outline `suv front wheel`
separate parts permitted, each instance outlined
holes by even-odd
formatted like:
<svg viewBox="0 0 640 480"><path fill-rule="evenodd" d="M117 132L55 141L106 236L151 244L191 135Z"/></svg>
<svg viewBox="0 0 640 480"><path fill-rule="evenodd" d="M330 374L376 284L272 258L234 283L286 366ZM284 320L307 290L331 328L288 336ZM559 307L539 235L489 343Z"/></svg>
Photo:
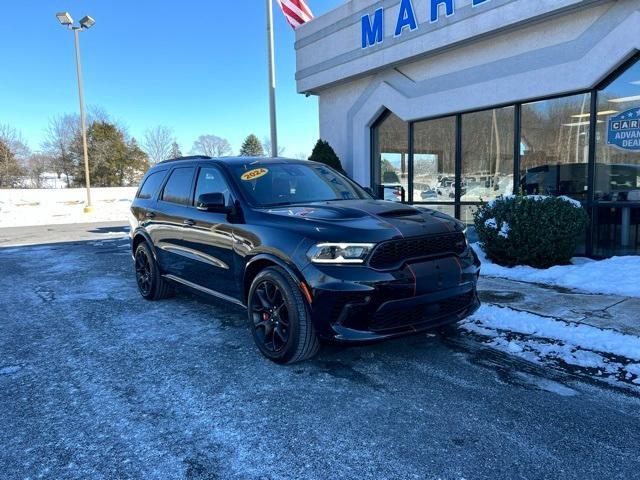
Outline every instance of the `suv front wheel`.
<svg viewBox="0 0 640 480"><path fill-rule="evenodd" d="M259 273L253 281L249 292L247 308L252 332L255 341L262 354L274 362L284 364L302 361L312 357L318 352L320 345L309 312L306 302L297 283L286 271L279 267L268 267Z"/></svg>

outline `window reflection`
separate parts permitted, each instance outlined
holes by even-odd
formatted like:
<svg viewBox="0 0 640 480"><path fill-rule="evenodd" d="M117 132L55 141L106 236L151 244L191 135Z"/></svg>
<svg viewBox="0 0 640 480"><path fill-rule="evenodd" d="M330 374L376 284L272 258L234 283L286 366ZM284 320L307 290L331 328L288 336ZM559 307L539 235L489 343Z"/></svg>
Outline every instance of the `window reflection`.
<svg viewBox="0 0 640 480"><path fill-rule="evenodd" d="M401 186L407 191L408 185L408 123L403 121L392 112L382 120L375 130L376 140L376 149L375 156L377 160L374 166L375 172L374 176L376 184L385 186L384 193L385 200L396 201L400 202L402 199Z"/></svg>
<svg viewBox="0 0 640 480"><path fill-rule="evenodd" d="M640 202L640 61L627 70L604 90L598 93L598 120L596 142L596 182L594 195L597 200L610 201L629 201Z"/></svg>
<svg viewBox="0 0 640 480"><path fill-rule="evenodd" d="M583 94L522 105L521 130L521 189L527 194L565 195L580 200L587 200L587 166L589 154L590 94Z"/></svg>
<svg viewBox="0 0 640 480"><path fill-rule="evenodd" d="M456 132L455 117L447 117L440 119L419 122L414 125L414 177L413 181L414 195L413 200L417 202L455 202L455 142Z"/></svg>
<svg viewBox="0 0 640 480"><path fill-rule="evenodd" d="M513 194L513 163L514 141L514 107L502 108L462 115L462 151L461 200L471 202L487 201L502 195Z"/></svg>

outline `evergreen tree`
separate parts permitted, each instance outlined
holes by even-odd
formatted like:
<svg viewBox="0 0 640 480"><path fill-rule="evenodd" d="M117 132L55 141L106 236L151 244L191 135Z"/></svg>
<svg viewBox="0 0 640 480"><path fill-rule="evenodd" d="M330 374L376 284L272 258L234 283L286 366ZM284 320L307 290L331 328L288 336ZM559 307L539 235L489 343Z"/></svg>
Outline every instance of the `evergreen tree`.
<svg viewBox="0 0 640 480"><path fill-rule="evenodd" d="M319 139L316 144L309 159L309 160L325 164L344 174L345 172L342 167L341 161L333 149L328 142L321 139Z"/></svg>
<svg viewBox="0 0 640 480"><path fill-rule="evenodd" d="M92 185L99 187L125 186L135 184L149 167L148 156L140 148L135 139L126 140L125 133L114 124L104 121L91 123L87 133L89 164ZM74 160L74 180L77 186L84 186L84 163L81 137L78 133L72 147L72 152Z"/></svg>
<svg viewBox="0 0 640 480"><path fill-rule="evenodd" d="M179 144L174 140L172 144L171 149L170 158L174 159L175 158L179 158L183 156Z"/></svg>
<svg viewBox="0 0 640 480"><path fill-rule="evenodd" d="M20 177L24 175L24 171L17 160L14 153L3 139L0 138L0 188L14 188L18 186L20 182Z"/></svg>
<svg viewBox="0 0 640 480"><path fill-rule="evenodd" d="M240 156L255 157L260 157L264 156L264 150L262 144L259 140L256 135L250 134L244 141L240 150Z"/></svg>

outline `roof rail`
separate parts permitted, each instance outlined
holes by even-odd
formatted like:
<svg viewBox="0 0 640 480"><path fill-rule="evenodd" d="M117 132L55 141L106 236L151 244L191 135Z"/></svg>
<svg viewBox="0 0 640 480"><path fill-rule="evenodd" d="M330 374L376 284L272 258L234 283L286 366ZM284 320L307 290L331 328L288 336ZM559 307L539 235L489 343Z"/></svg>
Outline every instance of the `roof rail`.
<svg viewBox="0 0 640 480"><path fill-rule="evenodd" d="M165 163L177 161L196 160L207 160L212 158L212 157L201 155L196 155L192 156L186 156L170 159L164 160L158 163Z"/></svg>

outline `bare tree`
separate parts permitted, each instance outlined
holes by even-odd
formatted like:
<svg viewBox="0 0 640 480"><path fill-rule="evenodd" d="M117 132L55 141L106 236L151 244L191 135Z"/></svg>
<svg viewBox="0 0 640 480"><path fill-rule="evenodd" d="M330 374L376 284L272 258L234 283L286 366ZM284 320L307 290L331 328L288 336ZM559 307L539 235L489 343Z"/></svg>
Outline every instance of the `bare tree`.
<svg viewBox="0 0 640 480"><path fill-rule="evenodd" d="M51 155L47 155L42 153L35 153L30 155L27 161L26 170L27 173L31 182L31 186L35 188L43 188L42 179L42 175L48 171L51 167L53 165L54 159Z"/></svg>
<svg viewBox="0 0 640 480"><path fill-rule="evenodd" d="M44 151L53 157L51 166L54 172L60 177L64 174L67 187L71 187L71 176L73 172L74 166L72 151L74 142L79 137L79 117L76 115L66 114L51 119L47 128L45 140L42 145Z"/></svg>
<svg viewBox="0 0 640 480"><path fill-rule="evenodd" d="M221 157L228 156L233 152L230 143L226 139L213 135L200 135L193 145L191 152L196 155L203 155L213 157Z"/></svg>
<svg viewBox="0 0 640 480"><path fill-rule="evenodd" d="M266 137L265 137L262 142L265 155L271 156L271 142L270 138ZM277 155L279 156L283 156L286 149L286 147L280 146L279 145Z"/></svg>
<svg viewBox="0 0 640 480"><path fill-rule="evenodd" d="M294 155L295 160L296 159L303 160L308 160L309 156L310 155L303 152L298 152L298 153Z"/></svg>
<svg viewBox="0 0 640 480"><path fill-rule="evenodd" d="M147 154L152 165L155 164L172 157L173 131L168 127L160 125L146 131L142 143L142 148Z"/></svg>

